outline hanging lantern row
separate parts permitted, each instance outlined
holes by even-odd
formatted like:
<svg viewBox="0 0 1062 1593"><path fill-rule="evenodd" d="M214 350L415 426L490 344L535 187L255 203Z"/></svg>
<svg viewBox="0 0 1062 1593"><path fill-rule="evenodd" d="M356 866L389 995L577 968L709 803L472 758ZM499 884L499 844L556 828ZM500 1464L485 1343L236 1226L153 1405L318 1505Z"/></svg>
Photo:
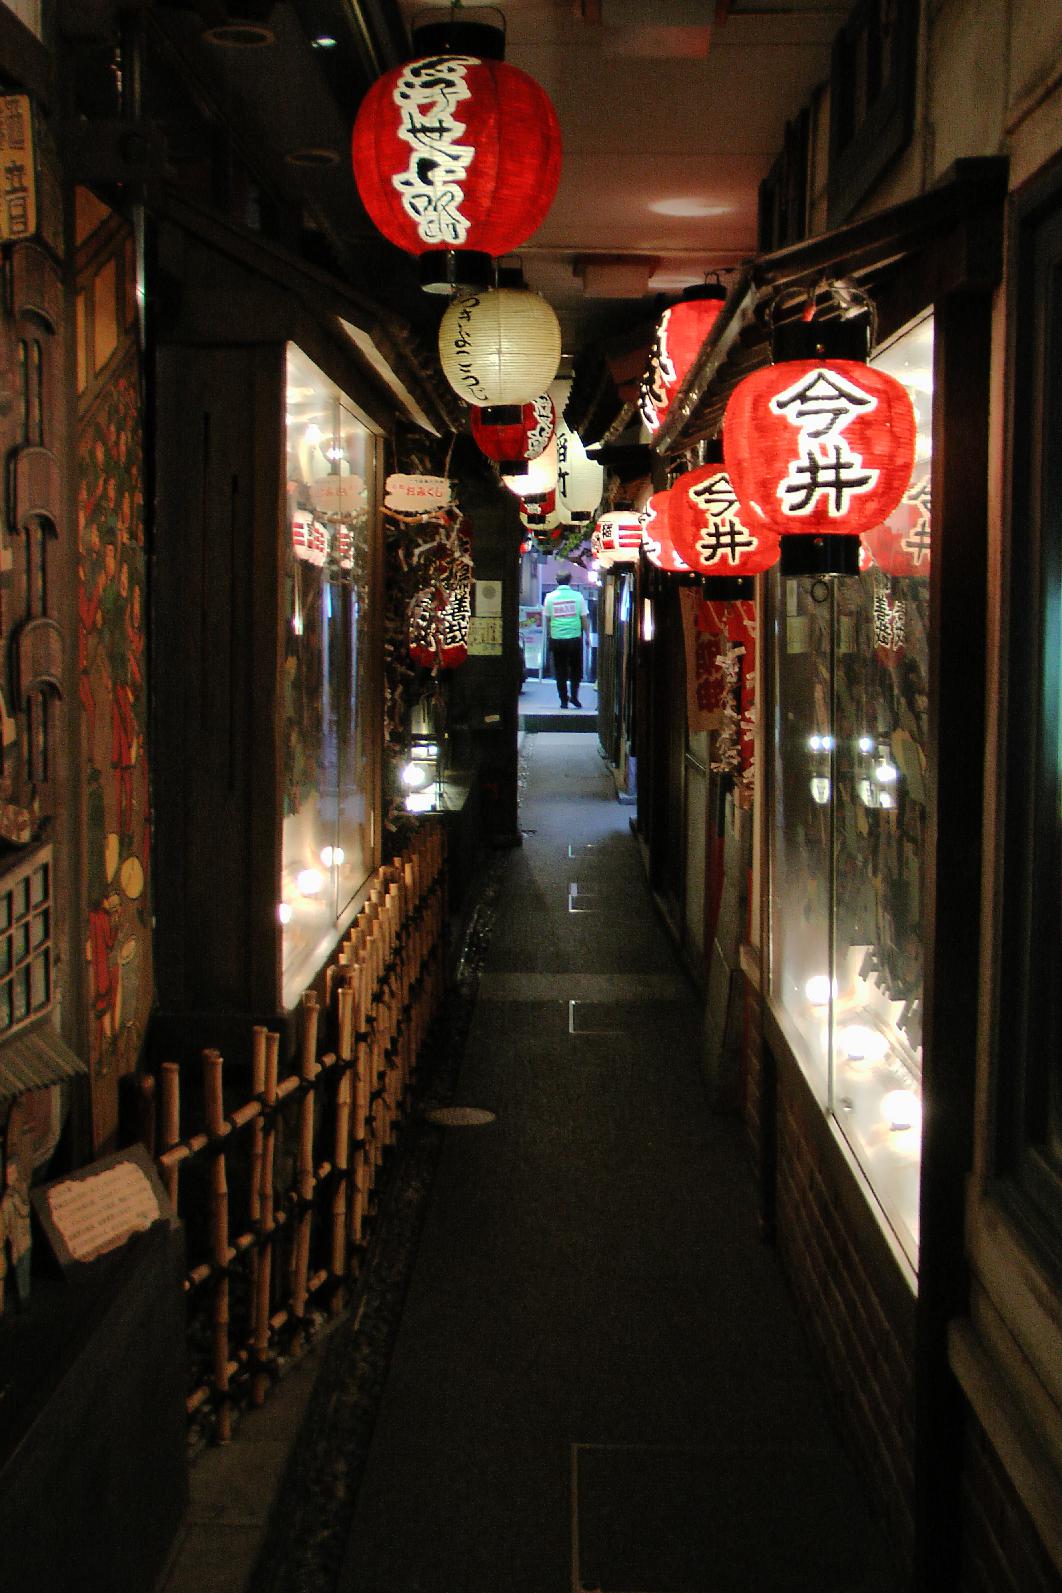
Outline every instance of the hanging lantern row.
<svg viewBox="0 0 1062 1593"><path fill-rule="evenodd" d="M800 322L779 329L772 342L776 363L745 378L731 394L724 421L724 460L747 525L781 535L784 574L855 574L858 568L860 534L878 528L898 506L911 480L916 450L916 419L909 392L891 375L865 363L869 349L869 320L861 317L858 321Z"/></svg>
<svg viewBox="0 0 1062 1593"><path fill-rule="evenodd" d="M530 75L499 60L486 60L469 53L433 53L388 71L372 85L359 108L352 135L353 168L358 191L372 222L387 239L419 260L422 285L429 291L449 292L462 287L484 287L490 282L491 260L519 248L543 221L555 197L561 170L561 137L556 115L548 95Z"/></svg>
<svg viewBox="0 0 1062 1593"><path fill-rule="evenodd" d="M471 417L472 435L482 453L496 463L503 474L520 473L526 463L539 457L552 439L556 428L556 414L553 400L544 392L532 402L517 406L487 410L473 406Z"/></svg>
<svg viewBox="0 0 1062 1593"><path fill-rule="evenodd" d="M673 399L682 386L723 306L726 292L721 285L710 284L705 286L686 290L680 303L665 311L656 329L649 365L640 385L639 406L643 421L650 433L656 432L663 424Z"/></svg>
<svg viewBox="0 0 1062 1593"><path fill-rule="evenodd" d="M558 493L558 468L559 446L558 439L555 435L536 458L527 461L518 474L502 474L502 483L520 499L539 498L548 493Z"/></svg>

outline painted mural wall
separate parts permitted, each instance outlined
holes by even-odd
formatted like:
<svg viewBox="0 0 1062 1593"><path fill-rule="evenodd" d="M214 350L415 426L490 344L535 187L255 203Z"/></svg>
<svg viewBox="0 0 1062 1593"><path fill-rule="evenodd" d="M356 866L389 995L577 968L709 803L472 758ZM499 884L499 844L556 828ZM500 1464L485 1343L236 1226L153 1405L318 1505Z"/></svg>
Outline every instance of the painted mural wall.
<svg viewBox="0 0 1062 1593"><path fill-rule="evenodd" d="M78 379L78 653L84 792L84 870L87 1051L91 1072L95 1147L108 1146L117 1127L118 1079L136 1068L143 1041L153 993L150 858L151 796L147 736L146 560L145 556L142 412L136 328L135 257L132 232L120 219L79 190L77 297Z"/></svg>

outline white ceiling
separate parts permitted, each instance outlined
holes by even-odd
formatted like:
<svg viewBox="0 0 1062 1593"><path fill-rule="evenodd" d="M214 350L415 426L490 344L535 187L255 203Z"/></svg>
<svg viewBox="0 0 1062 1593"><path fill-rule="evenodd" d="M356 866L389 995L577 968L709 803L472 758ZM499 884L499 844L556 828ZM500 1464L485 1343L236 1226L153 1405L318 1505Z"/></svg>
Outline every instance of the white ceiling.
<svg viewBox="0 0 1062 1593"><path fill-rule="evenodd" d="M828 75L831 43L850 6L838 0L669 0L501 0L507 33L506 60L531 74L550 95L560 120L565 155L560 186L549 215L519 254L529 285L546 296L561 316L567 350L599 324L616 324L622 306L587 294L573 266L581 256L645 256L645 297L678 291L714 270L734 266L756 250L757 187L782 147L784 129ZM406 23L425 19L425 5L400 0ZM487 19L486 7L461 7L468 20ZM697 214L660 213L660 205Z"/></svg>

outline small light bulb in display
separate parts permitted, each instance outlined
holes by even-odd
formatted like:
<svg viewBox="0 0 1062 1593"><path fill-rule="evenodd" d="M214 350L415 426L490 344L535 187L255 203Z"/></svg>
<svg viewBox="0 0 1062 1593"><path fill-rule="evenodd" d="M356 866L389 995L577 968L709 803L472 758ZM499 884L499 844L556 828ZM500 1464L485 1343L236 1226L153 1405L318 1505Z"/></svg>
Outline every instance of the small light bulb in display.
<svg viewBox="0 0 1062 1593"><path fill-rule="evenodd" d="M324 881L319 869L308 868L299 872L296 878L296 885L301 894L305 896L311 896L317 894L321 891Z"/></svg>
<svg viewBox="0 0 1062 1593"><path fill-rule="evenodd" d="M832 981L824 974L810 977L805 985L805 994L808 1001L812 1006L826 1006L832 996L836 996L837 992L836 981Z"/></svg>
<svg viewBox="0 0 1062 1593"><path fill-rule="evenodd" d="M922 1107L920 1099L913 1091L900 1089L888 1092L882 1099L881 1108L883 1117L891 1132L920 1131L922 1122Z"/></svg>
<svg viewBox="0 0 1062 1593"><path fill-rule="evenodd" d="M874 741L870 736L864 735L859 738L857 744L860 751L865 754L869 754L873 752L874 748Z"/></svg>
<svg viewBox="0 0 1062 1593"><path fill-rule="evenodd" d="M876 780L882 784L894 784L898 778L898 768L889 761L884 760L876 766L874 773Z"/></svg>
<svg viewBox="0 0 1062 1593"><path fill-rule="evenodd" d="M854 1061L880 1061L889 1049L887 1039L876 1030L865 1025L851 1024L839 1031L838 1040L841 1048L848 1059Z"/></svg>
<svg viewBox="0 0 1062 1593"><path fill-rule="evenodd" d="M884 791L879 794L878 806L883 809L890 809L895 807L895 799L889 791Z"/></svg>
<svg viewBox="0 0 1062 1593"><path fill-rule="evenodd" d="M811 793L814 801L821 806L829 802L831 791L831 782L826 776L815 776L810 782Z"/></svg>
<svg viewBox="0 0 1062 1593"><path fill-rule="evenodd" d="M277 908L277 916L278 920L282 925L286 925L291 921L293 914L293 910L291 904L287 902L280 902Z"/></svg>
<svg viewBox="0 0 1062 1593"><path fill-rule="evenodd" d="M430 778L429 773L423 765L411 762L405 765L401 772L402 783L411 790L419 790L427 784Z"/></svg>

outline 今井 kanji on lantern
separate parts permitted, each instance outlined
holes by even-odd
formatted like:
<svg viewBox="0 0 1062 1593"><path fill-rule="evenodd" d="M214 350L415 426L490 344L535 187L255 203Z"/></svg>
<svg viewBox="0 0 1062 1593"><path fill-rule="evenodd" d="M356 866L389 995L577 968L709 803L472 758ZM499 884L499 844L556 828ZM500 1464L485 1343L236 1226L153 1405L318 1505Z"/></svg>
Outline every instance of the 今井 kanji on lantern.
<svg viewBox="0 0 1062 1593"><path fill-rule="evenodd" d="M651 495L642 514L643 548L649 562L666 573L688 573L689 567L677 551L671 538L670 515L674 501L672 489Z"/></svg>
<svg viewBox="0 0 1062 1593"><path fill-rule="evenodd" d="M780 539L765 528L752 529L743 522L737 498L729 478L720 463L714 463L698 468L679 477L670 490L674 499L668 516L671 539L679 555L693 572L712 577L744 577L761 573L776 563L780 555Z"/></svg>
<svg viewBox="0 0 1062 1593"><path fill-rule="evenodd" d="M898 504L910 480L915 457L916 425L912 402L904 386L884 371L852 359L787 361L756 371L736 387L727 407L724 431L724 461L747 523L782 535L857 536L882 522Z"/></svg>

